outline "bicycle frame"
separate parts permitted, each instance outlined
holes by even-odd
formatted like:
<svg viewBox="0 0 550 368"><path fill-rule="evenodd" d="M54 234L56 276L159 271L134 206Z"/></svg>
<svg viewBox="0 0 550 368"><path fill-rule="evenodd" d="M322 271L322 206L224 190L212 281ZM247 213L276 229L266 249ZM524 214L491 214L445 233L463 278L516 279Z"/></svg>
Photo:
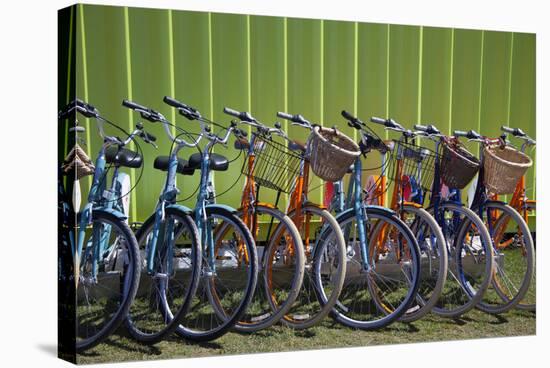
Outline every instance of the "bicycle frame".
<svg viewBox="0 0 550 368"><path fill-rule="evenodd" d="M106 224L102 230L94 226L92 230L93 231L92 244L88 243L85 250L85 257L80 257L83 251L86 228L92 223L92 210L103 209L109 211L114 211L117 216L122 219L126 218L118 205L115 205L113 199L116 194L115 184L118 177L118 167L115 167L111 184L110 189L106 190L106 162L105 149L113 143L107 142L102 145L95 162L95 169L91 187L88 196L88 201L81 213L76 248L74 242L71 242L72 251L75 256L75 260L85 259L89 252L93 252L92 272L91 273L94 280L96 279L100 258L108 249L108 242L111 232L111 227Z"/></svg>
<svg viewBox="0 0 550 368"><path fill-rule="evenodd" d="M159 243L161 247L166 244L165 239L166 233L169 236L167 244L171 244L173 240L173 230L174 225L173 221L165 222L165 207L175 204L176 197L179 192L176 185L177 179L178 153L184 146L178 143L170 155L165 185L161 194L155 210L155 221L151 237L146 246L147 271L150 275L154 273L155 257L155 253ZM171 274L173 270L173 266L172 262L167 262L167 273ZM166 251L171 252L173 251L172 247L167 247ZM167 259L171 259L171 254L169 253ZM185 208L186 213L191 210Z"/></svg>

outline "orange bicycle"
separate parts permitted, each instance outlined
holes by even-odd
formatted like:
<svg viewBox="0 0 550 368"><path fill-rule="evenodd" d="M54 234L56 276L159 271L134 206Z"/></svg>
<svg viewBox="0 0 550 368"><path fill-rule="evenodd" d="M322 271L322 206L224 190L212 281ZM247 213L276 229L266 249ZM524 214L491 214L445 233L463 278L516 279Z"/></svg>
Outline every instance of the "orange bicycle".
<svg viewBox="0 0 550 368"><path fill-rule="evenodd" d="M533 227L529 225L530 217L536 215L536 200L529 199L527 195L526 179L525 175L520 178L517 184L514 192L508 204L519 212L530 229ZM503 132L502 138L508 145L512 144L506 140L508 133L524 142L521 145L520 151L524 153L529 148L534 148L537 142L519 128L511 128L503 125L501 128ZM536 268L534 265L533 276L529 289L523 300L516 306L520 309L535 311L536 307ZM503 248L516 246L519 236L515 234L507 240L500 243L499 247ZM497 221L498 226L494 227L501 230L502 233L508 228L509 218L499 218ZM531 230L531 234L534 242L535 249L536 251L536 235L535 231ZM498 195L494 195L493 199L498 201ZM504 233L499 235L506 236Z"/></svg>
<svg viewBox="0 0 550 368"><path fill-rule="evenodd" d="M291 191L287 211L288 216L293 220L301 235L306 258L304 281L295 304L281 320L284 325L297 329L302 329L310 327L321 321L333 308L337 302L343 287L346 271L346 246L341 228L335 218L323 206L313 203L308 200L310 172L309 152L307 146L291 140L286 135L282 135L288 142L287 148L300 156L299 170ZM278 112L277 116L291 121L293 125L311 130L315 127L300 115L294 115Z"/></svg>
<svg viewBox="0 0 550 368"><path fill-rule="evenodd" d="M303 281L305 256L299 231L291 218L271 204L259 200L260 187L266 187L277 191L277 196L290 191L292 180L299 170L300 156L288 150L286 146L276 141L274 136L284 136L279 124L274 128L270 128L260 123L247 112L239 112L226 107L223 112L239 119L241 124L245 124L255 128L248 141L246 132L239 130L240 136L235 142L235 149L247 152L247 158L243 165L242 172L246 177L240 207L237 214L250 230L255 240L260 262L259 278L253 298L245 314L235 326L236 331L253 332L272 326L288 313L298 296Z"/></svg>

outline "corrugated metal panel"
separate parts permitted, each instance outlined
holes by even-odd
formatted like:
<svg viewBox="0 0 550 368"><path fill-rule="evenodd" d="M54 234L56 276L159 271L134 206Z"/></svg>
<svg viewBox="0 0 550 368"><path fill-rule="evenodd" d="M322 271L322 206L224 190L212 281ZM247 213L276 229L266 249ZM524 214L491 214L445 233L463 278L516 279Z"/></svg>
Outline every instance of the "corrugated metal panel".
<svg viewBox="0 0 550 368"><path fill-rule="evenodd" d="M366 120L371 115L390 116L408 126L418 122L435 123L446 133L456 129L480 129L483 134L496 135L503 123L524 128L530 135L535 136L535 36L531 34L317 20L85 5L80 5L77 12L77 94L98 106L102 112L128 130L140 119L119 105L123 98L130 98L157 109L190 131L196 131L196 124L176 116L175 111L161 102L164 95L172 95L196 107L207 116L224 123L229 123L229 118L222 113L223 106L250 111L261 120L270 123L276 121L275 112L281 110L302 114L311 120L331 126L337 124L345 133L354 134L338 116L343 108L353 111ZM151 167L154 156L168 153L169 143L159 125L148 125L148 129L159 137L159 151L142 144L147 164L140 186L132 195L132 220L142 221L151 213L165 176ZM223 191L237 180L242 161L236 160L228 172L214 174L217 191ZM180 179L181 198L189 196L197 185L198 177L184 177ZM241 179L232 190L220 198L222 202L238 206L242 185ZM100 144L93 122L85 121L88 128L88 152L95 152ZM300 128L288 127L290 136L305 140L308 134ZM216 150L232 159L238 154L233 150L220 147ZM371 154L366 165L375 166L380 157ZM322 199L322 189L312 192L313 201ZM533 187L535 172L532 168L528 174ZM312 188L321 182L314 178ZM194 197L185 202L192 206ZM138 172L132 171L134 181Z"/></svg>

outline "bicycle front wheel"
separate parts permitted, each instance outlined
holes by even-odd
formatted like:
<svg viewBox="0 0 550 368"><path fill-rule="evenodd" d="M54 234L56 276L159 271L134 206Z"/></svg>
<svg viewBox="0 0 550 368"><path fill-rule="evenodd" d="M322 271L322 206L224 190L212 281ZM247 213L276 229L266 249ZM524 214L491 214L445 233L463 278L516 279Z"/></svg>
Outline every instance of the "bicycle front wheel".
<svg viewBox="0 0 550 368"><path fill-rule="evenodd" d="M447 279L440 298L432 310L437 314L444 317L455 318L471 310L480 302L492 279L493 263L493 250L489 233L482 220L471 210L459 204L448 202L444 202L439 205L435 216L442 230L448 249L448 258L449 262ZM427 209L431 213L435 212L433 208Z"/></svg>
<svg viewBox="0 0 550 368"><path fill-rule="evenodd" d="M74 263L79 264L76 284L76 351L80 352L95 346L117 329L127 314L130 306L135 297L139 280L139 252L136 238L126 223L111 213L97 209L92 212L91 226L85 228L81 258ZM79 234L78 228L75 234Z"/></svg>
<svg viewBox="0 0 550 368"><path fill-rule="evenodd" d="M305 329L315 325L328 315L337 301L342 289L346 270L345 255L345 244L342 232L335 218L327 211L314 205L308 205L289 213L300 232L303 247L305 251L306 261L304 279L295 303L281 320L285 326L296 329Z"/></svg>
<svg viewBox="0 0 550 368"><path fill-rule="evenodd" d="M363 224L367 241L364 245L368 251L369 257L364 259L361 250L361 244L359 236L359 227L355 211L348 211L341 215L338 220L347 244L347 270L344 286L338 302L333 310L333 317L339 322L349 327L367 330L383 328L402 316L408 309L418 292L420 271L420 253L418 244L413 234L406 224L396 216L378 208L366 207L366 218Z"/></svg>
<svg viewBox="0 0 550 368"><path fill-rule="evenodd" d="M534 264L534 247L529 228L520 214L510 206L501 202L487 201L482 206L475 209L482 217L491 235L495 256L495 269L493 275L493 281L482 301L478 305L479 309L488 313L497 314L505 312L519 304L527 294L533 276Z"/></svg>
<svg viewBox="0 0 550 368"><path fill-rule="evenodd" d="M205 215L206 220L201 230L205 232L203 238L207 240L202 246L202 266L199 287L193 300L189 311L176 330L180 336L193 341L209 341L217 338L224 334L238 322L243 316L252 299L257 282L258 260L255 243L249 230L239 217L234 213L221 206L207 206ZM210 238L211 249L209 245Z"/></svg>
<svg viewBox="0 0 550 368"><path fill-rule="evenodd" d="M136 340L150 344L158 342L165 336L173 332L177 327L181 319L187 312L198 285L201 263L200 242L196 226L191 216L177 208L167 207L163 222L155 224L155 215L151 216L137 232L138 243L143 252L140 263L141 277L139 291L130 309L126 323L129 332ZM148 263L152 263L152 271L148 269ZM156 242L152 241L156 235Z"/></svg>

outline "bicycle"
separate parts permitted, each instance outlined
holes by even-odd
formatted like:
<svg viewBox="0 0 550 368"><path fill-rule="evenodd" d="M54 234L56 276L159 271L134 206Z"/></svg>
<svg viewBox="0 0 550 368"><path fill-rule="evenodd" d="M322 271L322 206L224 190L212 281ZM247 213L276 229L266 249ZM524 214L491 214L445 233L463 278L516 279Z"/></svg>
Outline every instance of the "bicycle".
<svg viewBox="0 0 550 368"><path fill-rule="evenodd" d="M196 205L192 213L198 229L202 255L199 287L189 311L176 330L176 334L193 341L208 341L218 338L240 321L252 299L256 287L258 271L258 258L254 239L248 228L238 216L236 210L226 205L213 203L215 198L211 175L213 171L226 171L230 162L223 156L211 151L216 144L226 145L232 133L239 133L234 122L228 127L223 127L201 115L199 111L173 98L165 96L163 100L166 104L177 109L180 115L191 121L198 121L200 126L199 139L204 138L208 141L203 150L191 155L185 167L194 170L199 169L201 173ZM219 127L225 130L223 137L211 132L211 128L205 124ZM168 124L167 120L158 112L148 109L158 116L161 123ZM172 139L169 129L164 130ZM229 229L221 232L216 229Z"/></svg>
<svg viewBox="0 0 550 368"><path fill-rule="evenodd" d="M273 204L259 201L260 187L266 187L277 191L277 203L282 192L288 193L294 174L299 167L300 157L275 140L273 136L286 137L279 123L273 129L261 123L247 112L241 112L225 107L223 112L239 119L240 123L255 128L248 141L246 132L242 132L241 137L235 141L235 149L247 152L247 156L243 164L242 173L246 176L240 207L237 213L250 230L258 247L262 244L260 268L263 281L258 283L253 299L244 316L235 326L236 331L252 332L269 327L279 321L290 309L294 303L302 286L304 274L305 256L299 231L291 218L281 211ZM267 225L267 231L261 231L261 221Z"/></svg>
<svg viewBox="0 0 550 368"><path fill-rule="evenodd" d="M408 226L391 210L378 206L367 205L364 201L362 187L362 160L358 156L349 170L352 174L347 195L348 205L342 207L343 211L337 214L336 218L346 241L346 278L341 295L332 311L332 317L337 321L349 327L367 330L380 329L390 324L402 316L416 296L418 291L420 271L420 251L417 241ZM360 147L363 156L371 149L384 149L383 142L373 142L363 135ZM361 129L362 122L347 112L341 113L354 128ZM381 236L383 232L387 236Z"/></svg>
<svg viewBox="0 0 550 368"><path fill-rule="evenodd" d="M421 318L431 311L432 307L436 304L443 290L447 276L447 269L448 259L446 242L440 227L433 217L417 202L422 201L421 197L431 191L431 186L433 179L433 172L434 156L427 150L410 144L409 139L415 137L412 132L397 128L402 134L402 139L398 141L383 142L365 123L344 110L341 115L348 121L349 126L359 131L361 135L360 147L362 147L364 156L373 149L380 152L381 158L380 175L370 180L374 185L363 190L367 203L376 202L380 207L385 207L385 194L389 187L386 176L386 172L389 168L389 155L393 155L395 167L393 176L389 181L395 183L389 207L413 232L419 244L421 265L418 292L415 300L400 318L403 322L411 322ZM353 194L356 184L355 180L350 180L345 200L341 182L334 185L336 195L333 202L333 208L338 213L353 206ZM383 228L381 235L372 235L371 239L381 236L379 241L383 242L388 233ZM405 192L411 184L418 183L418 186L410 190L409 196ZM392 127L385 127L390 130L397 129Z"/></svg>
<svg viewBox="0 0 550 368"><path fill-rule="evenodd" d="M69 221L63 224L68 235L73 264L69 267L73 272L75 293L76 341L76 351L81 352L98 344L120 326L127 314L131 304L135 297L139 280L138 262L139 254L136 238L126 222L126 217L122 212L116 184L120 167L140 168L142 164L141 154L124 148L139 135L146 142L153 138L139 125L125 140L104 134L103 123L107 123L127 133L102 116L94 106L77 99L59 113L59 119L73 118L77 112L96 121L99 134L103 139L103 143L96 158L92 182L87 201L82 211L75 215L71 204L66 202L63 207ZM110 187L107 186L107 174L113 165L114 169ZM74 173L78 175L78 163Z"/></svg>
<svg viewBox="0 0 550 368"><path fill-rule="evenodd" d="M455 162L448 161L442 154L443 146L449 140L432 124L427 126L416 124L414 135L419 139L429 139L435 143L434 156L434 171L432 188L429 203L426 209L435 219L439 225L446 240L448 256L448 275L440 298L431 311L443 317L456 318L468 312L480 303L491 282L494 268L494 256L490 235L485 225L476 213L462 204L461 191L471 178L457 180L452 176L462 174L462 170L452 166ZM469 153L461 148L461 154L471 160ZM444 189L445 182L459 187Z"/></svg>
<svg viewBox="0 0 550 368"><path fill-rule="evenodd" d="M143 119L153 123L161 122L172 143L169 156L157 156L152 167L166 173L166 180L153 214L148 217L136 233L139 247L144 251L139 265L142 272L141 289L130 309L125 323L130 333L136 340L149 344L157 343L165 337L175 331L189 310L199 284L201 257L201 245L198 228L193 219L193 211L177 203L177 175L193 175L194 169L188 168L188 162L178 157L179 151L186 147L196 147L200 140L190 143L181 138L173 136L170 130L171 124L159 113L131 101L123 100L122 105L139 113Z"/></svg>
<svg viewBox="0 0 550 368"><path fill-rule="evenodd" d="M286 212L296 226L300 234L305 255L305 271L304 278L295 303L280 321L283 325L295 329L305 329L315 325L328 315L337 301L343 285L346 267L345 260L345 244L342 233L335 218L323 207L308 201L309 183L309 150L303 145L289 138L286 134L280 136L286 140L288 149L296 154L299 159L299 166L290 191L290 197ZM277 116L284 119L291 120L293 124L309 130L313 129L313 125L298 114L294 116L286 113L278 112Z"/></svg>
<svg viewBox="0 0 550 368"><path fill-rule="evenodd" d="M521 214L511 207L503 202L491 200L486 186L485 167L481 165L479 177L471 207L482 219L488 228L492 241L495 257L495 266L491 286L482 301L478 304L477 308L488 313L498 314L506 312L517 305L525 296L529 288L533 273L534 255L534 246L530 231ZM480 152L480 161L484 163L486 152L491 146L500 146L508 150L502 138L492 139L485 137L471 130L467 132L461 131L454 131L454 135L458 137L465 137L472 141L481 143ZM507 239L503 236L506 230L510 228L517 229L515 247L508 246ZM498 219L506 219L499 222ZM510 224L510 220L516 223Z"/></svg>
<svg viewBox="0 0 550 368"><path fill-rule="evenodd" d="M529 217L535 215L536 207L536 200L528 199L526 191L526 178L524 174L520 179L517 184L516 188L508 204L521 214L527 225L529 226ZM525 297L517 306L517 308L532 311L536 311L536 261L533 265L533 276L530 287ZM519 128L513 128L502 126L501 129L504 132L502 137L506 141L506 133L510 134L516 138L522 140L523 142L520 148L521 152L525 153L526 149L536 145L536 141L530 137ZM517 242L517 238L513 235L504 246L513 246L513 243ZM535 233L531 231L531 235L534 241L535 255L536 257L536 242ZM498 195L494 195L493 199L498 200Z"/></svg>

